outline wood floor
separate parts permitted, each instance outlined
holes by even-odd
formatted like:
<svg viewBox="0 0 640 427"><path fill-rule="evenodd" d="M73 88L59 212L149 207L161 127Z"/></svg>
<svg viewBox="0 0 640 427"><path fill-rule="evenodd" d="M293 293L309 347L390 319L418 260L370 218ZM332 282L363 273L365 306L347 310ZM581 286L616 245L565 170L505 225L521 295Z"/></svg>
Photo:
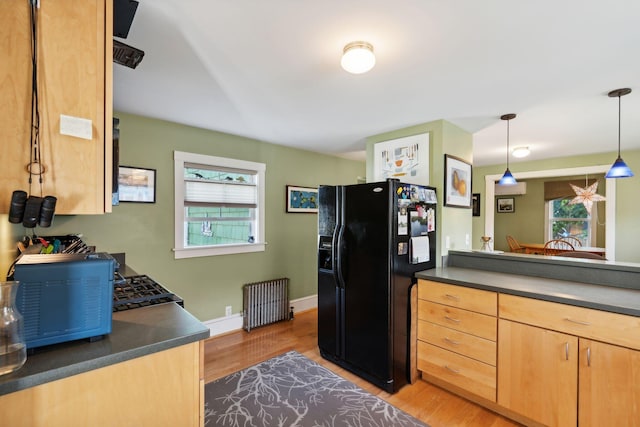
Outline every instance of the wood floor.
<svg viewBox="0 0 640 427"><path fill-rule="evenodd" d="M406 386L396 393L392 395L380 389L321 357L317 345L317 310L312 310L302 313L297 313L294 319L255 329L248 333L243 330L208 339L205 343L205 380L209 382L233 372L253 365L290 350L295 350L356 384L362 388L401 409L433 427L467 426L498 427L519 425L499 415L423 381L419 380L414 384Z"/></svg>

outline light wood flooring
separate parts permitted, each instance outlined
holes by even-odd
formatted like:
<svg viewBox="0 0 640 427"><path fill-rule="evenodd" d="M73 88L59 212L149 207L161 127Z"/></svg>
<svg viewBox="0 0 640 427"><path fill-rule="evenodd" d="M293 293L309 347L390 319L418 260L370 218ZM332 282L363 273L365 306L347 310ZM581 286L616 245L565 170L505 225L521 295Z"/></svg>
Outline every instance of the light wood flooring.
<svg viewBox="0 0 640 427"><path fill-rule="evenodd" d="M205 381L209 382L288 351L295 350L356 384L362 388L401 409L433 427L468 426L494 427L515 426L520 425L497 414L421 380L406 386L393 395L386 392L321 357L317 344L317 310L312 310L297 314L294 319L255 329L248 333L243 330L211 338L205 341Z"/></svg>

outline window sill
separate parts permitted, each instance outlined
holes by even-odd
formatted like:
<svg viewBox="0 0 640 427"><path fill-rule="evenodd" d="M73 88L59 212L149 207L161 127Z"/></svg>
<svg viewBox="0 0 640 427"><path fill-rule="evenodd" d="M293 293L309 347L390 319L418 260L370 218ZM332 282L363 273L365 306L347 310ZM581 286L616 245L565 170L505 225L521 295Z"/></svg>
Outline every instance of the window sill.
<svg viewBox="0 0 640 427"><path fill-rule="evenodd" d="M220 255L237 254L265 251L266 243L253 243L251 244L229 245L225 245L187 248L174 248L174 258L178 259L212 256Z"/></svg>

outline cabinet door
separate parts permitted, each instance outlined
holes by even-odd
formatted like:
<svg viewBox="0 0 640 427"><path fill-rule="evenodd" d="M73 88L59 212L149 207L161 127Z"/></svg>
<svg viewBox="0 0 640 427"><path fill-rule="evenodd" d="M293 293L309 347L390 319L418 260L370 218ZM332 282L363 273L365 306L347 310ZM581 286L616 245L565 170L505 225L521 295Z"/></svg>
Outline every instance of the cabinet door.
<svg viewBox="0 0 640 427"><path fill-rule="evenodd" d="M500 319L498 329L498 404L543 424L550 426L575 426L577 421L578 341L577 337Z"/></svg>
<svg viewBox="0 0 640 427"><path fill-rule="evenodd" d="M37 176L33 177L33 183L29 186L29 174L26 168L30 161L31 108L31 55L30 6L27 0L1 0L0 5L0 49L2 56L0 67L0 152L3 161L2 174L0 180L0 213L7 213L10 199L13 190L24 190L35 196L57 196L56 214L93 214L111 211L112 119L112 0L79 1L75 0L42 1L37 11L38 71L38 92L40 112L40 162L45 168L41 184ZM90 120L91 137L87 139L61 134L60 129L60 115Z"/></svg>
<svg viewBox="0 0 640 427"><path fill-rule="evenodd" d="M640 426L640 351L631 350L626 348L584 339L580 339L579 386L579 426Z"/></svg>

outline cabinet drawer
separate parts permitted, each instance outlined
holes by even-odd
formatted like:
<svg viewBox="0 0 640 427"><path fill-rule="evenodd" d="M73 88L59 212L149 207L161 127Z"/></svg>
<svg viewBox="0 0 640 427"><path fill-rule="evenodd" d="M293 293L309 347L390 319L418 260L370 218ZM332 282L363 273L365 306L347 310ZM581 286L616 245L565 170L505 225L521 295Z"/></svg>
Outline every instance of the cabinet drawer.
<svg viewBox="0 0 640 427"><path fill-rule="evenodd" d="M496 365L496 342L458 331L432 323L424 321L419 321L418 328L418 339L426 342L468 357L488 364L494 366Z"/></svg>
<svg viewBox="0 0 640 427"><path fill-rule="evenodd" d="M424 300L418 300L418 319L426 321L490 340L495 341L497 334L497 321L495 317L477 313Z"/></svg>
<svg viewBox="0 0 640 427"><path fill-rule="evenodd" d="M438 378L493 402L496 402L496 368L486 364L457 354L420 341L418 343L418 369L423 372Z"/></svg>
<svg viewBox="0 0 640 427"><path fill-rule="evenodd" d="M499 316L502 318L541 327L582 337L589 338L640 350L640 317L611 313L598 310L510 295L500 294L499 301Z"/></svg>
<svg viewBox="0 0 640 427"><path fill-rule="evenodd" d="M489 315L493 316L497 316L497 293L494 292L430 281L419 279L418 298L430 301Z"/></svg>

